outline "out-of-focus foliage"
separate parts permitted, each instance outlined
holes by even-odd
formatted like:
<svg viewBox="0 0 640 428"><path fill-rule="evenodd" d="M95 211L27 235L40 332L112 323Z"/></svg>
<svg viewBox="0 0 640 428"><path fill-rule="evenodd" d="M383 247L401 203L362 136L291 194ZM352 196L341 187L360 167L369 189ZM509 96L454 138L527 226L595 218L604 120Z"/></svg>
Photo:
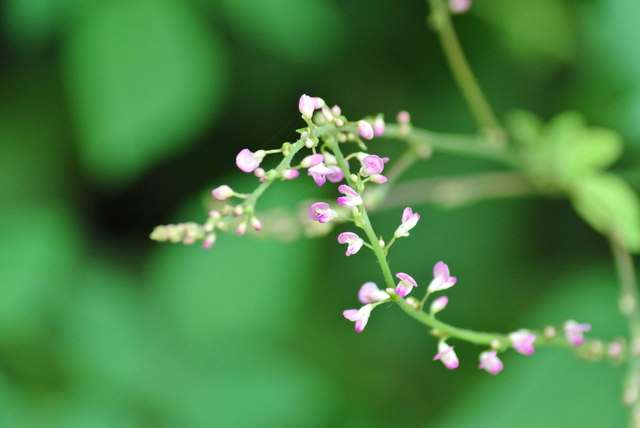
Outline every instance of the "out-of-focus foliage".
<svg viewBox="0 0 640 428"><path fill-rule="evenodd" d="M515 426L525 417L529 426L562 427L593 422L607 427L626 418L620 402L621 370L604 363L583 363L562 350L538 349L532 357L506 353L504 371L496 378L476 369L480 348L454 342L462 365L453 372L432 361L437 341L395 307L375 309L365 332L356 334L340 312L357 306L356 290L366 281L382 282L373 257L364 250L348 258L334 239L342 226L323 239L291 241L290 220L301 200L335 197L334 187L318 188L308 176L275 186L257 206L266 230L242 238L223 234L212 250L150 243L147 236L156 224L204 219L212 187L226 182L247 192L258 180L237 170L233 160L241 148L268 149L293 140L301 124L296 100L304 92L338 104L350 119L383 112L389 120L401 109L409 109L415 125L437 131L474 132L473 121L451 78L435 35L425 27L425 1L293 0L7 0L1 9L0 91L0 427L356 427ZM640 105L637 6L635 1L477 0L469 13L453 18L472 66L501 119L514 107L534 112L513 135L522 143L552 138L568 140L557 160L574 165L562 182L573 186L576 176L593 175L576 193L572 203L593 226L616 219L635 243L640 237L627 225L636 221L635 194L637 190L640 136L637 118ZM400 239L389 252L392 270L409 272L423 288L429 282L434 262L445 260L458 280L442 318L462 327L505 332L560 323L569 318L594 324L592 335L607 340L625 332L616 312L616 285L605 240L576 215L571 203L554 197L487 201L450 210L427 204L412 207L423 216L409 238ZM406 177L446 177L500 169L494 163L438 153L411 169ZM399 223L403 206L370 215L378 232L389 238ZM397 142L371 141L371 151L395 159L402 152ZM585 116L560 115L569 109ZM621 134L597 131L604 126Z"/></svg>

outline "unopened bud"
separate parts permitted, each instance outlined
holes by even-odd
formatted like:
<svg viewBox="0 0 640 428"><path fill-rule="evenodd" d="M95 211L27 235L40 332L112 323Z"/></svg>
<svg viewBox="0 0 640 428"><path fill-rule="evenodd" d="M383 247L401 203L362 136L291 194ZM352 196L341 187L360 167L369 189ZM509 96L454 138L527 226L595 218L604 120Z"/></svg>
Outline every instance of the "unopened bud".
<svg viewBox="0 0 640 428"><path fill-rule="evenodd" d="M262 228L261 222L256 218L258 217L252 217L251 221L251 225L255 231L260 231Z"/></svg>
<svg viewBox="0 0 640 428"><path fill-rule="evenodd" d="M384 176L380 174L375 174L370 177L370 181L379 184L385 183L388 179Z"/></svg>
<svg viewBox="0 0 640 428"><path fill-rule="evenodd" d="M555 337L556 333L556 329L552 326L546 326L543 331L543 335L547 338L549 339L553 339Z"/></svg>
<svg viewBox="0 0 640 428"><path fill-rule="evenodd" d="M345 143L347 140L347 135L345 133L342 133L338 134L338 141L341 143ZM340 124L339 126L341 126Z"/></svg>
<svg viewBox="0 0 640 428"><path fill-rule="evenodd" d="M379 246L383 248L384 248L385 244L385 242L381 237L378 241Z"/></svg>
<svg viewBox="0 0 640 428"><path fill-rule="evenodd" d="M405 299L406 303L407 303L415 309L417 309L419 308L419 304L418 300L413 297L408 297Z"/></svg>
<svg viewBox="0 0 640 428"><path fill-rule="evenodd" d="M618 341L613 341L608 345L607 350L607 354L610 358L615 359L619 358L622 354L624 347L622 343Z"/></svg>
<svg viewBox="0 0 640 428"><path fill-rule="evenodd" d="M314 144L314 143L313 139L309 138L308 138L306 139L305 140L305 147L308 148L312 148Z"/></svg>
<svg viewBox="0 0 640 428"><path fill-rule="evenodd" d="M234 191L227 185L221 185L213 190L212 193L213 197L218 200L225 200L233 196L234 195Z"/></svg>
<svg viewBox="0 0 640 428"><path fill-rule="evenodd" d="M341 119L336 119L335 121L335 125L339 127L345 126L344 125L344 121Z"/></svg>
<svg viewBox="0 0 640 428"><path fill-rule="evenodd" d="M282 178L287 180L291 180L297 178L299 175L299 171L298 171L294 169L285 169L282 173Z"/></svg>
<svg viewBox="0 0 640 428"><path fill-rule="evenodd" d="M213 219L220 219L221 217L221 215L219 211L217 210L211 210L210 212L209 210L208 216Z"/></svg>
<svg viewBox="0 0 640 428"><path fill-rule="evenodd" d="M397 114L397 122L400 124L408 124L410 121L410 115L409 113L405 111L402 111Z"/></svg>
<svg viewBox="0 0 640 428"><path fill-rule="evenodd" d="M351 181L356 182L358 178L356 174L351 174L350 177Z"/></svg>
<svg viewBox="0 0 640 428"><path fill-rule="evenodd" d="M324 155L319 153L307 156L301 161L300 166L303 168L309 168L317 165L323 162L324 160Z"/></svg>
<svg viewBox="0 0 640 428"><path fill-rule="evenodd" d="M441 311L447 306L448 302L448 297L446 296L441 296L434 300L430 306L430 313L435 314Z"/></svg>
<svg viewBox="0 0 640 428"><path fill-rule="evenodd" d="M328 108L324 107L322 107L322 111L321 109L323 115L328 122L332 122L334 119L334 117L332 113Z"/></svg>
<svg viewBox="0 0 640 428"><path fill-rule="evenodd" d="M243 222L237 227L236 232L238 236L241 236L246 232L247 224L246 222Z"/></svg>
<svg viewBox="0 0 640 428"><path fill-rule="evenodd" d="M242 205L237 205L233 210L233 214L236 216L240 216L244 214L244 206Z"/></svg>
<svg viewBox="0 0 640 428"><path fill-rule="evenodd" d="M339 106L338 105L334 105L331 109L332 113L337 117L341 115L341 110Z"/></svg>
<svg viewBox="0 0 640 428"><path fill-rule="evenodd" d="M380 114L375 118L373 127L374 131L375 136L380 136L384 134L385 124L384 120L383 115Z"/></svg>
<svg viewBox="0 0 640 428"><path fill-rule="evenodd" d="M265 170L262 168L256 168L254 171L254 175L259 178L260 178L265 176Z"/></svg>
<svg viewBox="0 0 640 428"><path fill-rule="evenodd" d="M214 244L216 240L216 235L214 234L209 234L207 235L206 235L203 241L202 247L203 249L207 249L211 248Z"/></svg>

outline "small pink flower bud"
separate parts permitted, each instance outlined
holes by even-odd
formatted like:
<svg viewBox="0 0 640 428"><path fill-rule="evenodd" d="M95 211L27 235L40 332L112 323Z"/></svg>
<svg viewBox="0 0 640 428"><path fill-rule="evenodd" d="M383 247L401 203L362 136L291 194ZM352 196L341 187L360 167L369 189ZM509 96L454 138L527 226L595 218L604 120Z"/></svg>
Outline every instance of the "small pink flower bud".
<svg viewBox="0 0 640 428"><path fill-rule="evenodd" d="M331 109L332 112L335 117L337 117L341 115L341 110L339 106L338 105L334 105Z"/></svg>
<svg viewBox="0 0 640 428"><path fill-rule="evenodd" d="M388 181L387 177L384 176L380 174L375 174L370 177L370 181L375 183L378 184L382 184Z"/></svg>
<svg viewBox="0 0 640 428"><path fill-rule="evenodd" d="M207 235L206 235L203 241L202 247L203 249L207 249L211 248L214 244L216 240L216 235L214 234L209 234Z"/></svg>
<svg viewBox="0 0 640 428"><path fill-rule="evenodd" d="M471 0L449 0L449 8L451 12L456 13L458 14L463 13L470 9L471 5Z"/></svg>
<svg viewBox="0 0 640 428"><path fill-rule="evenodd" d="M402 280L396 285L395 293L402 297L405 297L411 291L413 287L417 287L417 283L410 275L401 272L396 274L396 277Z"/></svg>
<svg viewBox="0 0 640 428"><path fill-rule="evenodd" d="M502 362L497 356L497 350L491 351L486 351L480 354L479 358L481 362L477 368L484 369L491 374L494 375L498 374L504 367Z"/></svg>
<svg viewBox="0 0 640 428"><path fill-rule="evenodd" d="M243 236L246 231L247 227L247 223L245 222L243 222L237 227L236 232L238 236Z"/></svg>
<svg viewBox="0 0 640 428"><path fill-rule="evenodd" d="M401 224L395 232L394 235L396 238L409 236L409 231L414 228L421 216L417 213L414 213L410 207L407 207L403 212L402 220Z"/></svg>
<svg viewBox="0 0 640 428"><path fill-rule="evenodd" d="M320 223L327 223L337 217L338 215L335 211L331 209L329 204L324 202L316 202L309 207L308 214L311 220L317 221Z"/></svg>
<svg viewBox="0 0 640 428"><path fill-rule="evenodd" d="M555 337L556 333L556 329L552 326L546 326L543 330L543 334L547 339L551 339Z"/></svg>
<svg viewBox="0 0 640 428"><path fill-rule="evenodd" d="M219 211L217 210L211 210L210 212L209 210L208 216L213 219L220 219L221 217L221 215Z"/></svg>
<svg viewBox="0 0 640 428"><path fill-rule="evenodd" d="M319 97L314 97L312 98L313 104L315 109L320 109L324 107L326 107L326 105L323 99Z"/></svg>
<svg viewBox="0 0 640 428"><path fill-rule="evenodd" d="M345 195L345 197L341 197L337 199L338 204L348 207L351 207L362 204L362 200L359 194L349 186L343 184L339 186L338 190Z"/></svg>
<svg viewBox="0 0 640 428"><path fill-rule="evenodd" d="M242 205L238 205L233 208L233 213L236 217L240 216L244 214L244 206Z"/></svg>
<svg viewBox="0 0 640 428"><path fill-rule="evenodd" d="M344 232L339 235L337 239L340 244L349 244L346 252L346 256L349 256L358 252L363 245L363 241L357 234L350 232Z"/></svg>
<svg viewBox="0 0 640 428"><path fill-rule="evenodd" d="M450 276L448 266L444 263L440 261L434 267L433 273L434 277L428 288L428 292L433 292L442 290L447 289L451 287L456 284L457 279Z"/></svg>
<svg viewBox="0 0 640 428"><path fill-rule="evenodd" d="M319 153L307 156L301 161L300 166L303 168L309 168L317 165L323 162L324 160L324 155Z"/></svg>
<svg viewBox="0 0 640 428"><path fill-rule="evenodd" d="M366 121L362 120L358 121L358 130L361 137L367 139L372 139L374 135L374 132L372 127L370 123Z"/></svg>
<svg viewBox="0 0 640 428"><path fill-rule="evenodd" d="M213 190L212 193L213 197L218 200L225 200L233 196L234 194L233 190L227 185L221 185Z"/></svg>
<svg viewBox="0 0 640 428"><path fill-rule="evenodd" d="M534 348L533 344L536 339L536 335L526 330L522 329L515 332L509 334L509 338L511 341L515 350L520 353L524 355L530 355L534 353Z"/></svg>
<svg viewBox="0 0 640 428"><path fill-rule="evenodd" d="M256 217L252 217L251 220L251 224L252 228L256 231L260 231L262 229L262 225L258 218Z"/></svg>
<svg viewBox="0 0 640 428"><path fill-rule="evenodd" d="M373 127L375 136L379 136L383 135L385 127L385 124L384 119L382 115L379 115L375 118Z"/></svg>
<svg viewBox="0 0 640 428"><path fill-rule="evenodd" d="M305 141L305 147L310 149L311 148L314 146L314 139L310 138L307 138Z"/></svg>
<svg viewBox="0 0 640 428"><path fill-rule="evenodd" d="M400 124L408 124L410 121L410 115L409 113L405 111L402 111L398 113L397 118L397 122Z"/></svg>
<svg viewBox="0 0 640 428"><path fill-rule="evenodd" d="M438 344L438 354L432 360L441 360L447 369L453 370L459 366L459 361L454 351L453 352L454 347L449 345L444 341L440 341Z"/></svg>
<svg viewBox="0 0 640 428"><path fill-rule="evenodd" d="M379 289L375 283L371 282L367 282L360 287L358 294L358 298L360 302L364 304L375 303L379 301L385 300L389 298L389 296L386 292Z"/></svg>
<svg viewBox="0 0 640 428"><path fill-rule="evenodd" d="M299 110L303 116L307 118L307 119L311 119L313 115L315 108L315 104L313 99L304 93L299 100Z"/></svg>
<svg viewBox="0 0 640 428"><path fill-rule="evenodd" d="M322 107L321 111L324 117L328 122L332 122L334 119L334 117L332 113L328 108L324 107Z"/></svg>
<svg viewBox="0 0 640 428"><path fill-rule="evenodd" d="M299 175L299 171L294 169L285 169L282 173L281 175L283 179L290 180L297 178Z"/></svg>
<svg viewBox="0 0 640 428"><path fill-rule="evenodd" d="M259 178L261 178L265 176L265 171L264 169L259 167L254 170L254 175Z"/></svg>
<svg viewBox="0 0 640 428"><path fill-rule="evenodd" d="M441 311L447 306L448 302L448 297L446 296L441 296L433 301L430 307L430 313L432 314L436 314Z"/></svg>
<svg viewBox="0 0 640 428"><path fill-rule="evenodd" d="M568 341L574 346L580 346L584 341L583 332L588 332L591 328L591 324L578 324L575 320L570 320L564 323L564 329L565 335Z"/></svg>
<svg viewBox="0 0 640 428"><path fill-rule="evenodd" d="M615 359L619 358L622 354L624 347L622 343L618 341L613 341L608 345L607 350L607 354L610 358Z"/></svg>
<svg viewBox="0 0 640 428"><path fill-rule="evenodd" d="M362 332L366 325L373 307L370 303L357 310L355 309L345 310L342 315L347 319L351 321L355 321L355 332Z"/></svg>
<svg viewBox="0 0 640 428"><path fill-rule="evenodd" d="M242 149L244 150L240 151L236 158L236 163L239 169L246 173L253 172L260 164L266 154L262 149L254 153L247 149Z"/></svg>

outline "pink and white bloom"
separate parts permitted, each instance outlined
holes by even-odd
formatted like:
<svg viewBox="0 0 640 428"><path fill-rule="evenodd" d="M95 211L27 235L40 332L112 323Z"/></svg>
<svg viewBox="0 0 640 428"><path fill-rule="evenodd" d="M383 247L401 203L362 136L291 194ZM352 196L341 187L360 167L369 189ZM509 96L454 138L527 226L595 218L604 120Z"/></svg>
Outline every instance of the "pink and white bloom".
<svg viewBox="0 0 640 428"><path fill-rule="evenodd" d="M302 168L309 168L317 165L323 162L324 160L324 155L319 153L314 154L306 156L301 162L300 165Z"/></svg>
<svg viewBox="0 0 640 428"><path fill-rule="evenodd" d="M297 178L299 175L299 171L294 169L289 168L284 170L281 174L282 179L291 180Z"/></svg>
<svg viewBox="0 0 640 428"><path fill-rule="evenodd" d="M373 128L369 122L363 120L359 120L361 121L358 121L358 130L361 137L367 139L372 139L374 135L374 131Z"/></svg>
<svg viewBox="0 0 640 428"><path fill-rule="evenodd" d="M349 256L358 252L363 244L363 240L356 234L352 232L344 232L339 234L337 239L340 244L349 244L346 252L346 256Z"/></svg>
<svg viewBox="0 0 640 428"><path fill-rule="evenodd" d="M524 329L521 329L508 335L510 339L515 350L520 353L524 355L530 355L534 353L534 348L533 344L536 339L536 335Z"/></svg>
<svg viewBox="0 0 640 428"><path fill-rule="evenodd" d="M332 155L327 152L324 156L324 160L325 164L328 168L332 170L332 174L327 174L326 177L329 181L334 182L341 182L345 175L343 171L337 164L337 159ZM347 168L349 168L349 165L347 161Z"/></svg>
<svg viewBox="0 0 640 428"><path fill-rule="evenodd" d="M368 155L361 159L362 166L360 170L360 174L364 177L367 177L372 175L379 174L384 170L384 163L383 159L376 155Z"/></svg>
<svg viewBox="0 0 640 428"><path fill-rule="evenodd" d="M315 103L313 98L303 93L299 100L299 110L303 116L307 118L307 119L311 119L313 115L315 108Z"/></svg>
<svg viewBox="0 0 640 428"><path fill-rule="evenodd" d="M380 174L375 174L370 177L370 181L378 184L382 184L386 182L388 180L387 177L384 176Z"/></svg>
<svg viewBox="0 0 640 428"><path fill-rule="evenodd" d="M403 211L402 221L401 225L397 229L394 234L396 238L409 236L409 231L414 228L421 216L417 213L413 213L412 208L408 207Z"/></svg>
<svg viewBox="0 0 640 428"><path fill-rule="evenodd" d="M215 199L220 200L220 201L225 200L233 196L234 194L233 190L227 185L222 185L215 188L212 192L212 194Z"/></svg>
<svg viewBox="0 0 640 428"><path fill-rule="evenodd" d="M573 320L565 321L564 328L565 336L570 343L574 346L578 346L582 345L584 341L583 332L588 332L591 328L591 324L580 324Z"/></svg>
<svg viewBox="0 0 640 428"><path fill-rule="evenodd" d="M253 172L259 166L266 154L264 150L259 150L254 153L247 149L242 149L238 154L236 158L236 164L241 171L248 173Z"/></svg>
<svg viewBox="0 0 640 428"><path fill-rule="evenodd" d="M346 196L337 198L337 203L344 206L349 207L359 205L363 203L362 199L358 193L350 187L344 184L339 186L338 190Z"/></svg>
<svg viewBox="0 0 640 428"><path fill-rule="evenodd" d="M352 309L343 311L343 316L347 319L351 321L355 321L355 332L362 332L366 325L368 321L371 312L374 305L368 304L358 309L360 310Z"/></svg>
<svg viewBox="0 0 640 428"><path fill-rule="evenodd" d="M375 118L373 127L375 136L379 136L383 135L385 127L384 117L380 114Z"/></svg>
<svg viewBox="0 0 640 428"><path fill-rule="evenodd" d="M308 175L311 175L317 185L322 186L326 181L326 176L334 173L334 169L328 168L322 161L320 163L308 169Z"/></svg>
<svg viewBox="0 0 640 428"><path fill-rule="evenodd" d="M441 360L447 369L453 370L459 366L459 361L454 351L453 352L454 347L449 345L443 341L438 342L438 354L432 360Z"/></svg>
<svg viewBox="0 0 640 428"><path fill-rule="evenodd" d="M401 272L396 274L396 277L401 280L396 287L395 291L399 296L404 297L411 291L413 287L417 287L417 283L410 275Z"/></svg>
<svg viewBox="0 0 640 428"><path fill-rule="evenodd" d="M463 13L470 9L471 5L471 0L449 0L449 9L454 13Z"/></svg>
<svg viewBox="0 0 640 428"><path fill-rule="evenodd" d="M364 304L375 303L384 300L388 299L390 296L384 291L379 289L375 283L371 282L368 282L362 285L358 293L358 298L360 302Z"/></svg>
<svg viewBox="0 0 640 428"><path fill-rule="evenodd" d="M329 204L324 202L316 202L310 206L308 213L311 220L317 221L320 223L327 223L334 219L338 216L337 212L331 209Z"/></svg>
<svg viewBox="0 0 640 428"><path fill-rule="evenodd" d="M501 360L497 356L497 350L491 351L486 351L480 354L479 358L480 360L479 369L484 369L491 374L494 375L498 374L503 368L504 366Z"/></svg>
<svg viewBox="0 0 640 428"><path fill-rule="evenodd" d="M440 296L431 303L430 308L430 313L432 314L436 314L441 311L447 306L448 302L448 297L446 296Z"/></svg>
<svg viewBox="0 0 640 428"><path fill-rule="evenodd" d="M449 273L449 269L447 265L441 261L440 261L435 264L433 272L434 278L430 284L428 288L428 292L432 293L433 292L442 290L447 289L451 287L456 283L457 279L456 277L451 277Z"/></svg>

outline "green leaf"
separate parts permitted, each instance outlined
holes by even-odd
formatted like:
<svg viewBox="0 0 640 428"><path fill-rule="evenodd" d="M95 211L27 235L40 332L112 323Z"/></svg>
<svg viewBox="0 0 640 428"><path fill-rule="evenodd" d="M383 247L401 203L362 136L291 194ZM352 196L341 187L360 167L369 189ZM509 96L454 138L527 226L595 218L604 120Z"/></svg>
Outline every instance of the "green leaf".
<svg viewBox="0 0 640 428"><path fill-rule="evenodd" d="M640 249L640 202L636 193L626 182L616 175L603 173L585 179L578 183L572 195L572 202L577 212L595 229L606 235L613 233L620 235L629 250L637 253Z"/></svg>
<svg viewBox="0 0 640 428"><path fill-rule="evenodd" d="M317 64L341 46L344 32L344 20L339 10L331 2L320 0L219 0L219 4L232 27L253 44L255 43L269 53L280 56L290 61L301 64Z"/></svg>
<svg viewBox="0 0 640 428"><path fill-rule="evenodd" d="M208 125L222 102L225 79L225 68L223 50L216 36L206 27L205 22L190 9L187 2L170 0L133 0L121 2L108 2L91 13L84 15L64 47L63 65L72 103L72 110L79 139L80 159L85 170L95 179L103 183L112 185L130 181L152 164L182 149Z"/></svg>

